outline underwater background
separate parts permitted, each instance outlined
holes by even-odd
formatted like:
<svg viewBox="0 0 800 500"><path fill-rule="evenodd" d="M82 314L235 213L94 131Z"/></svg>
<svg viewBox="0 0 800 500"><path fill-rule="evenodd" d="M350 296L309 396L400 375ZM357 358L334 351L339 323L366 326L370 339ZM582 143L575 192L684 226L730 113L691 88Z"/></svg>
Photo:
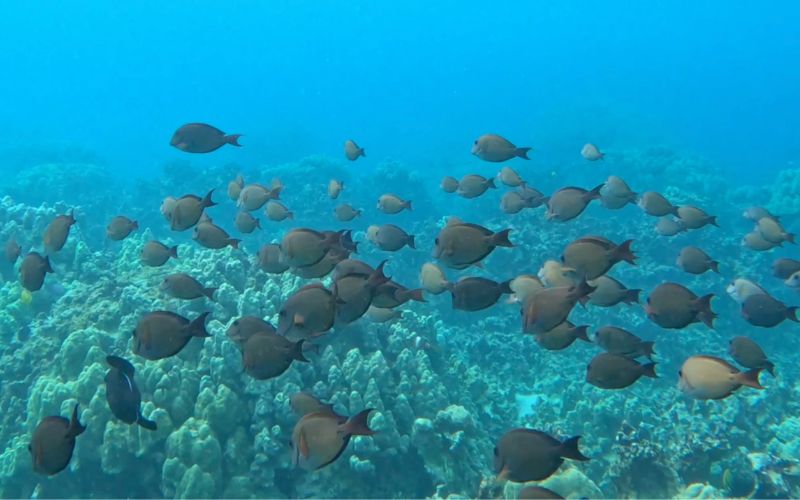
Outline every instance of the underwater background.
<svg viewBox="0 0 800 500"><path fill-rule="evenodd" d="M772 274L774 259L799 256L792 243L760 253L741 244L753 224L741 215L750 206L765 206L790 231L800 228L800 30L800 4L793 2L437 2L189 1L116 3L81 0L0 4L0 243L15 239L25 252L42 249L42 234L52 219L73 209L77 222L40 290L29 294L20 285L18 263L0 262L0 496L52 498L517 497L521 484L497 480L491 457L498 440L509 429L526 426L561 438L579 435L586 462L568 461L542 485L571 498L800 497L800 338L794 321L767 330L747 323L725 288L735 278L748 278L788 305L800 305L798 294ZM361 319L321 336L318 351L273 380L255 380L243 372L241 351L225 334L235 318L252 314L277 324L278 311L289 296L313 280L261 271L255 259L260 245L279 241L291 228L352 229L360 243L356 257L374 265L388 258L387 275L416 289L421 266L430 260L435 238L449 216L510 233L515 247L492 252L481 269L445 270L450 280L474 274L500 281L537 272L546 260L559 258L568 243L588 233L633 242L638 265L617 265L610 274L644 296L662 282L675 281L700 294L714 293L715 329L697 323L681 330L664 330L648 319L641 305L575 308L569 320L590 326L617 325L655 343L658 376L612 392L586 383L586 364L601 349L581 341L562 351L546 351L521 330L519 306L501 301L479 313L453 310L449 293L402 305L402 317L384 324ZM563 223L546 220L543 207L508 215L498 208L505 186L471 200L441 191L442 176L494 175L506 164L546 195L566 186L595 187L613 174L624 178L635 192L659 191L676 205L695 205L716 216L719 224L665 238L654 231L656 221L633 204L612 212L593 202L579 218ZM292 466L292 394L310 392L349 416L370 407L373 436L355 436L336 462L313 473ZM763 392L746 388L721 401L695 401L678 390L678 371L686 358L699 353L727 358L728 341L741 334L756 340L776 366L776 377L762 373ZM152 362L131 353L131 332L144 313L164 309L192 318L209 310L208 340L193 340L176 356ZM239 249L210 250L197 245L189 233L173 232L159 209L165 196L202 195L213 188L216 205L208 213L242 243ZM34 473L27 446L38 423L48 415L68 416L78 402L85 427L68 468L51 478ZM236 202L225 197L226 185L240 173L248 183L283 182L281 201L294 212L294 220L270 221L259 211L262 228L244 236L235 231ZM155 432L117 421L107 407L105 381L108 354L122 355L134 363L145 415L159 424ZM206 155L192 155L169 146L176 127L201 121L242 136L240 149L228 146ZM532 149L529 161L485 162L469 153L475 138L493 132ZM214 300L179 301L158 290L166 273L186 272L217 290ZM394 223L416 237L416 248L387 253L364 239L368 225ZM720 274L687 275L674 264L679 250L696 244L720 261ZM141 245L152 238L177 247L180 257L157 269L140 264ZM106 239L108 221L120 213L137 221L140 228L122 242ZM413 210L387 216L375 206L385 192L413 201ZM350 223L337 221L332 210L343 200L364 212ZM355 139L367 155L351 163L341 152L344 140ZM599 146L606 158L589 163L579 154L587 141ZM332 178L345 182L340 201L330 200L325 189Z"/></svg>

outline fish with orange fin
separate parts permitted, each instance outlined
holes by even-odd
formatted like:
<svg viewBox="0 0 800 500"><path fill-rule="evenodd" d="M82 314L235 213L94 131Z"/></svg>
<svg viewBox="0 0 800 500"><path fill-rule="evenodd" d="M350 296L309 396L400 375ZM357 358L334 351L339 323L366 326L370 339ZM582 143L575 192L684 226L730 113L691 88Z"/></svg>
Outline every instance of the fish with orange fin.
<svg viewBox="0 0 800 500"><path fill-rule="evenodd" d="M331 410L327 410L306 414L297 422L292 433L293 457L293 465L308 470L318 470L332 463L339 458L346 448L352 436L356 435L369 436L376 433L368 427L369 414L373 411L370 407L349 418L336 414Z"/></svg>

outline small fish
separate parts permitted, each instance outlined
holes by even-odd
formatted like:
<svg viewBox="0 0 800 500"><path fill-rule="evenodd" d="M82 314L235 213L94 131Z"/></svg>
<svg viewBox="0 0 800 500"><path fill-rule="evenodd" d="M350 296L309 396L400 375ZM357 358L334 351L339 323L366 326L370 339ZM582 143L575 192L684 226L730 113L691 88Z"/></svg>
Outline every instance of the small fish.
<svg viewBox="0 0 800 500"><path fill-rule="evenodd" d="M400 319L402 315L402 311L398 311L393 309L376 307L371 305L368 309L365 315L372 323L386 323L395 320Z"/></svg>
<svg viewBox="0 0 800 500"><path fill-rule="evenodd" d="M590 460L580 452L578 446L580 435L570 438L562 442L541 431L524 428L518 428L506 432L499 440L494 449L494 470L498 475L498 479L506 479L513 482L541 481L551 476L562 465L565 458L578 461Z"/></svg>
<svg viewBox="0 0 800 500"><path fill-rule="evenodd" d="M787 319L796 322L800 322L797 316L798 307L794 306L787 306L770 295L765 293L750 295L741 305L741 313L744 319L749 323L755 326L770 328L778 325Z"/></svg>
<svg viewBox="0 0 800 500"><path fill-rule="evenodd" d="M21 248L16 239L12 237L7 242L5 248L5 255L6 261L13 265L17 261L21 254Z"/></svg>
<svg viewBox="0 0 800 500"><path fill-rule="evenodd" d="M281 242L280 247L284 262L293 267L303 267L312 265L320 261L331 248L337 244L340 234L334 233L327 234L310 229L304 228L299 228L291 230L285 234Z"/></svg>
<svg viewBox="0 0 800 500"><path fill-rule="evenodd" d="M584 281L573 287L546 288L533 295L523 304L522 311L523 332L536 334L549 331L566 321L569 314L580 299L590 294L595 288Z"/></svg>
<svg viewBox="0 0 800 500"><path fill-rule="evenodd" d="M271 188L256 183L244 186L241 191L237 200L237 207L245 211L254 211L259 209L265 205L268 201L279 199L282 187L275 187Z"/></svg>
<svg viewBox="0 0 800 500"><path fill-rule="evenodd" d="M362 210L353 208L350 204L346 203L340 205L335 208L334 212L336 219L342 222L346 222L350 221L354 219L362 214Z"/></svg>
<svg viewBox="0 0 800 500"><path fill-rule="evenodd" d="M521 177L515 170L507 166L503 166L497 176L497 178L505 185L511 187L519 187L525 184L525 181Z"/></svg>
<svg viewBox="0 0 800 500"><path fill-rule="evenodd" d="M115 241L119 241L124 239L131 234L130 233L139 228L138 222L130 219L124 216L114 216L106 228L106 234L108 238Z"/></svg>
<svg viewBox="0 0 800 500"><path fill-rule="evenodd" d="M633 384L642 376L657 378L655 370L656 363L641 364L628 357L604 352L595 356L586 367L586 382L603 389L623 389Z"/></svg>
<svg viewBox="0 0 800 500"><path fill-rule="evenodd" d="M144 244L140 253L140 261L144 264L151 267L159 267L163 265L171 258L178 259L178 246L169 247L158 241L154 240L150 240Z"/></svg>
<svg viewBox="0 0 800 500"><path fill-rule="evenodd" d="M228 197L233 201L237 201L244 186L244 179L241 174L237 174L235 178L228 183L227 190Z"/></svg>
<svg viewBox="0 0 800 500"><path fill-rule="evenodd" d="M273 221L282 221L287 219L292 220L294 219L294 215L286 206L279 202L273 200L268 203L265 210L265 213L268 218Z"/></svg>
<svg viewBox="0 0 800 500"><path fill-rule="evenodd" d="M239 211L235 219L235 227L239 232L247 234L252 233L256 229L261 229L260 223L259 219L255 218L249 212L243 211Z"/></svg>
<svg viewBox="0 0 800 500"><path fill-rule="evenodd" d="M716 216L709 215L701 209L693 206L688 206L686 205L678 207L677 214L678 217L687 229L698 229L710 224L719 227L716 220Z"/></svg>
<svg viewBox="0 0 800 500"><path fill-rule="evenodd" d="M451 283L448 288L451 294L453 309L468 311L479 311L490 307L496 303L503 294L510 294L512 292L509 286L510 281L499 283L485 278L477 277L464 277L454 283Z"/></svg>
<svg viewBox="0 0 800 500"><path fill-rule="evenodd" d="M707 255L704 251L697 247L689 246L682 249L676 261L676 265L685 272L697 275L702 274L709 270L719 274L719 263Z"/></svg>
<svg viewBox="0 0 800 500"><path fill-rule="evenodd" d="M595 161L604 159L604 155L594 144L588 143L582 147L581 152L581 156L585 159L589 161Z"/></svg>
<svg viewBox="0 0 800 500"><path fill-rule="evenodd" d="M72 457L77 437L85 431L86 427L79 422L78 413L79 408L76 403L70 420L60 416L49 416L40 421L33 433L28 449L32 457L34 471L40 474L51 476L56 474L67 467Z"/></svg>
<svg viewBox="0 0 800 500"><path fill-rule="evenodd" d="M336 179L330 179L327 190L329 197L334 200L338 198L344 188L344 183Z"/></svg>
<svg viewBox="0 0 800 500"><path fill-rule="evenodd" d="M527 154L532 149L529 147L523 147L519 148L506 139L498 135L492 134L484 134L474 141L471 152L472 154L485 161L496 162L504 162L516 157L528 160Z"/></svg>
<svg viewBox="0 0 800 500"><path fill-rule="evenodd" d="M71 228L76 222L72 209L69 214L57 216L47 227L43 236L43 243L48 254L56 253L62 249L65 244Z"/></svg>
<svg viewBox="0 0 800 500"><path fill-rule="evenodd" d="M703 321L708 327L713 328L713 321L717 316L710 307L714 294L709 294L699 297L684 286L674 283L661 283L649 295L645 308L648 318L663 328L674 329L681 329L693 323Z"/></svg>
<svg viewBox="0 0 800 500"><path fill-rule="evenodd" d="M600 200L602 205L608 209L620 209L630 203L636 203L637 197L637 193L633 192L625 181L618 176L610 175L600 191Z"/></svg>
<svg viewBox="0 0 800 500"><path fill-rule="evenodd" d="M596 289L587 296L580 300L583 305L589 304L601 307L612 307L620 303L631 304L639 302L640 289L628 289L621 283L617 280L608 276L601 276L596 279L587 282Z"/></svg>
<svg viewBox="0 0 800 500"><path fill-rule="evenodd" d="M216 150L227 144L238 147L242 146L237 142L242 134L236 134L228 135L213 126L201 123L189 123L178 128L173 135L171 140L170 145L182 151L190 153L208 153Z"/></svg>
<svg viewBox="0 0 800 500"><path fill-rule="evenodd" d="M186 195L176 200L171 211L170 222L170 226L173 231L183 231L196 225L200 220L205 209L217 204L211 198L214 190L212 189L202 198L195 195Z"/></svg>
<svg viewBox="0 0 800 500"><path fill-rule="evenodd" d="M440 186L443 191L447 193L455 193L459 186L459 181L453 177L449 176L445 176L442 180Z"/></svg>
<svg viewBox="0 0 800 500"><path fill-rule="evenodd" d="M574 269L563 266L560 262L553 260L548 260L543 265L538 272L538 276L544 285L551 288L560 287L569 287L577 285L580 281Z"/></svg>
<svg viewBox="0 0 800 500"><path fill-rule="evenodd" d="M330 464L340 457L354 435L370 436L376 433L368 427L368 418L373 409L367 409L348 419L329 411L325 411L305 414L296 424L292 434L293 456L293 464L307 470L318 470Z"/></svg>
<svg viewBox="0 0 800 500"><path fill-rule="evenodd" d="M509 283L509 287L513 293L512 302L523 304L530 297L544 289L544 284L538 276L525 274L516 277Z"/></svg>
<svg viewBox="0 0 800 500"><path fill-rule="evenodd" d="M272 324L256 316L246 315L234 320L229 327L226 332L227 337L241 346L251 337L264 332L275 333L276 331Z"/></svg>
<svg viewBox="0 0 800 500"><path fill-rule="evenodd" d="M105 376L106 396L109 407L116 418L128 424L137 424L146 429L153 431L157 430L157 423L147 419L141 414L141 394L134 380L135 369L129 361L116 356L107 356L106 361L111 368Z"/></svg>
<svg viewBox="0 0 800 500"><path fill-rule="evenodd" d="M565 321L551 330L534 334L534 338L538 345L545 349L553 351L557 351L565 349L574 343L575 340L580 339L586 342L591 342L587 335L588 325L577 326L569 321Z"/></svg>
<svg viewBox="0 0 800 500"><path fill-rule="evenodd" d="M206 311L191 321L184 317L168 311L156 311L147 314L140 319L133 333L133 352L138 355L150 360L158 360L176 355L184 348L193 337L201 338L210 337L205 328L205 321L210 313Z"/></svg>
<svg viewBox="0 0 800 500"><path fill-rule="evenodd" d="M658 235L669 237L674 236L682 232L683 232L688 230L680 220L665 216L660 218L656 226L656 231Z"/></svg>
<svg viewBox="0 0 800 500"><path fill-rule="evenodd" d="M497 247L513 247L513 243L509 239L510 228L495 233L490 230L479 225L457 222L449 224L440 231L435 241L434 257L447 266L456 269L462 269L478 263L486 257Z"/></svg>
<svg viewBox="0 0 800 500"><path fill-rule="evenodd" d="M751 295L762 294L767 294L767 292L761 287L755 283L747 279L741 278L734 279L727 287L726 290L730 297L740 304L743 304Z"/></svg>
<svg viewBox="0 0 800 500"><path fill-rule="evenodd" d="M465 198L470 199L476 198L485 193L489 189L497 189L493 179L484 177L476 174L471 174L463 177L459 182L456 193Z"/></svg>
<svg viewBox="0 0 800 500"><path fill-rule="evenodd" d="M412 208L411 201L405 201L393 194L385 194L380 197L376 207L386 214L396 214L405 209L411 212Z"/></svg>
<svg viewBox="0 0 800 500"><path fill-rule="evenodd" d="M749 369L754 369L767 370L774 378L774 364L769 360L761 347L755 341L743 336L737 336L730 339L728 352L737 363Z"/></svg>
<svg viewBox="0 0 800 500"><path fill-rule="evenodd" d="M290 268L289 264L283 261L281 254L280 246L277 244L267 244L260 247L257 258L258 266L265 272L271 274L280 274Z"/></svg>
<svg viewBox="0 0 800 500"><path fill-rule="evenodd" d="M569 244L566 248L561 258L564 265L574 270L578 276L582 276L589 280L596 279L605 274L615 265L622 261L635 265L636 256L631 249L632 240L627 240L618 245L605 238L598 236L585 236Z"/></svg>
<svg viewBox="0 0 800 500"><path fill-rule="evenodd" d="M761 218L768 217L778 221L779 217L772 215L767 209L757 206L747 207L743 213L743 217L754 222L758 222Z"/></svg>
<svg viewBox="0 0 800 500"><path fill-rule="evenodd" d="M431 294L437 295L442 293L448 289L449 283L443 270L436 264L428 262L423 265L420 272L419 279L421 287Z"/></svg>
<svg viewBox="0 0 800 500"><path fill-rule="evenodd" d="M291 342L284 337L268 331L264 331L252 336L242 345L242 359L245 372L252 377L258 380L267 380L281 375L289 368L293 361L309 362L303 355L303 345L305 340L301 339L296 342Z"/></svg>
<svg viewBox="0 0 800 500"><path fill-rule="evenodd" d="M585 189L577 187L568 187L557 190L548 200L547 203L548 210L546 216L548 220L553 220L559 222L566 222L579 216L586 208L591 201L600 198L600 193L603 183L588 191Z"/></svg>
<svg viewBox="0 0 800 500"><path fill-rule="evenodd" d="M759 231L756 230L746 234L742 241L741 245L756 251L767 251L777 247L782 246L782 243L773 243L763 238Z"/></svg>
<svg viewBox="0 0 800 500"><path fill-rule="evenodd" d="M785 280L789 278L800 270L800 261L789 258L780 258L773 262L772 268L773 274L776 278Z"/></svg>
<svg viewBox="0 0 800 500"><path fill-rule="evenodd" d="M290 405L292 409L298 417L302 417L305 415L315 413L329 413L336 415L332 404L327 404L320 401L320 400L309 394L304 392L300 392L291 396L290 401Z"/></svg>
<svg viewBox="0 0 800 500"><path fill-rule="evenodd" d="M177 273L166 276L160 285L160 289L175 298L186 300L190 300L203 297L204 296L213 301L213 295L218 288L205 287L195 279L186 273Z"/></svg>
<svg viewBox="0 0 800 500"><path fill-rule="evenodd" d="M649 215L659 217L670 215L670 214L678 216L678 207L673 205L663 196L659 193L653 191L649 191L642 194L637 205L641 208Z"/></svg>
<svg viewBox="0 0 800 500"><path fill-rule="evenodd" d="M345 156L348 160L353 161L357 160L360 157L366 157L364 149L360 147L352 140L347 140L344 145L344 150Z"/></svg>
<svg viewBox="0 0 800 500"><path fill-rule="evenodd" d="M686 394L694 399L707 400L725 399L742 386L746 386L758 389L763 389L758 379L760 369L755 369L745 372L741 372L725 360L716 357L699 355L689 357L683 364L679 372L679 388Z"/></svg>
<svg viewBox="0 0 800 500"><path fill-rule="evenodd" d="M516 214L526 208L533 208L535 203L534 198L525 198L523 195L516 191L508 191L501 197L500 207L503 212L507 214Z"/></svg>
<svg viewBox="0 0 800 500"><path fill-rule="evenodd" d="M308 338L318 336L332 328L335 320L336 304L336 299L332 293L321 284L316 283L307 285L288 297L281 307L279 315L277 334L287 336L292 335L296 338Z"/></svg>
<svg viewBox="0 0 800 500"><path fill-rule="evenodd" d="M240 239L231 238L225 230L211 222L202 222L195 226L192 238L204 247L211 249L221 249L230 246L235 249L239 248Z"/></svg>
<svg viewBox="0 0 800 500"><path fill-rule="evenodd" d="M611 326L605 326L598 329L594 337L595 343L609 353L622 356L633 359L639 357L646 357L652 361L654 342L650 341L644 341L637 336L623 329Z"/></svg>
<svg viewBox="0 0 800 500"><path fill-rule="evenodd" d="M781 244L784 242L795 244L795 235L787 232L780 222L772 218L765 217L758 220L755 228L764 240L774 244Z"/></svg>
<svg viewBox="0 0 800 500"><path fill-rule="evenodd" d="M20 281L24 289L30 292L38 291L43 285L46 274L54 272L50 264L49 257L32 251L27 254L19 267Z"/></svg>
<svg viewBox="0 0 800 500"><path fill-rule="evenodd" d="M409 235L401 228L392 224L384 224L380 226L370 226L367 231L368 237L379 249L386 251L397 251L406 246L412 249L416 248L414 235Z"/></svg>

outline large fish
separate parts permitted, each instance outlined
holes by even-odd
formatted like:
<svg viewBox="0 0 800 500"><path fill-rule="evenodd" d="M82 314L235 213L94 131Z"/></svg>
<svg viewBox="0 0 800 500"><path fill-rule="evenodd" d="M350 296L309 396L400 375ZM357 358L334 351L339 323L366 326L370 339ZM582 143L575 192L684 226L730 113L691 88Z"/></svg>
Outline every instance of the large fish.
<svg viewBox="0 0 800 500"><path fill-rule="evenodd" d="M217 128L207 124L201 123L190 123L181 126L174 133L170 142L170 145L182 151L190 153L208 153L216 150L227 144L240 147L238 140L241 134L237 134L227 135Z"/></svg>
<svg viewBox="0 0 800 500"><path fill-rule="evenodd" d="M447 266L456 269L462 269L478 263L491 253L497 247L514 247L508 237L511 230L507 229L495 233L490 230L479 225L460 222L451 220L439 233L435 241L434 257Z"/></svg>
<svg viewBox="0 0 800 500"><path fill-rule="evenodd" d="M54 475L66 468L72 457L77 437L85 431L86 427L81 424L78 419L78 406L76 403L70 420L60 416L47 416L37 426L33 433L28 449L32 456L34 472L45 475Z"/></svg>
<svg viewBox="0 0 800 500"><path fill-rule="evenodd" d="M133 352L149 360L158 360L178 354L188 343L194 337L201 338L210 337L205 328L205 321L210 312L204 312L191 321L184 317L168 311L156 311L147 314L140 319L133 333Z"/></svg>
<svg viewBox="0 0 800 500"><path fill-rule="evenodd" d="M366 409L350 418L339 416L330 410L304 414L295 426L292 434L293 456L293 464L307 470L318 470L334 462L346 448L352 436L356 435L369 436L375 434L368 426L368 420L371 409Z"/></svg>
<svg viewBox="0 0 800 500"><path fill-rule="evenodd" d="M107 356L106 361L111 368L107 373L105 379L107 400L112 413L120 420L128 424L137 424L146 429L153 431L157 429L157 424L141 415L141 394L134 380L135 369L129 361L116 356Z"/></svg>
<svg viewBox="0 0 800 500"><path fill-rule="evenodd" d="M512 143L506 139L496 134L484 134L474 141L471 152L474 155L483 160L493 162L501 162L509 160L516 157L528 160L527 154L532 149L529 147L517 147Z"/></svg>
<svg viewBox="0 0 800 500"><path fill-rule="evenodd" d="M551 476L562 464L565 458L580 461L590 460L580 452L578 446L580 436L570 438L562 442L541 431L523 428L518 428L508 432L501 437L494 449L494 469L500 479L507 479L513 482L541 481Z"/></svg>

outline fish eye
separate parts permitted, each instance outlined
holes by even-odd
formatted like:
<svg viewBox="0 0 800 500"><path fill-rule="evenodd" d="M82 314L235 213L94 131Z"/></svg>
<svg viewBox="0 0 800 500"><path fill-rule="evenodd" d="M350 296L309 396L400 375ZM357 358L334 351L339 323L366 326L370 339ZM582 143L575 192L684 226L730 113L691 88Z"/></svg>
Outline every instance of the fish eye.
<svg viewBox="0 0 800 500"><path fill-rule="evenodd" d="M682 370L679 370L678 373L679 377L682 377Z"/></svg>
<svg viewBox="0 0 800 500"><path fill-rule="evenodd" d="M435 244L437 245L439 244L439 240L438 236L435 240Z"/></svg>
<svg viewBox="0 0 800 500"><path fill-rule="evenodd" d="M497 447L496 448L495 446L493 451L495 456L498 456L499 455L499 451Z"/></svg>
<svg viewBox="0 0 800 500"><path fill-rule="evenodd" d="M478 140L476 139L474 142L475 146L476 145L478 144Z"/></svg>
<svg viewBox="0 0 800 500"><path fill-rule="evenodd" d="M286 316L286 312L285 310L281 310L279 313L279 316L284 317Z"/></svg>

